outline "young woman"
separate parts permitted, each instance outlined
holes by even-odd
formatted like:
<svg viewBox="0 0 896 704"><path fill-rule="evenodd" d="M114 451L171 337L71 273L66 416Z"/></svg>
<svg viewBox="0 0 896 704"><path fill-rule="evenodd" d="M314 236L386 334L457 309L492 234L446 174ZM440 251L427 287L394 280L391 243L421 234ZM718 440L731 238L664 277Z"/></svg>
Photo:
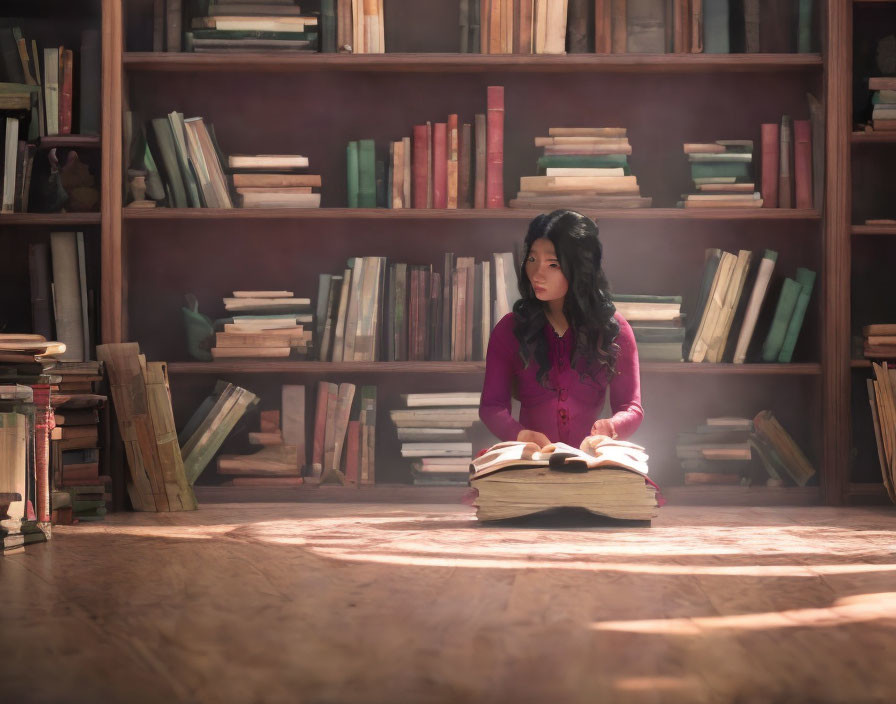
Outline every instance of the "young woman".
<svg viewBox="0 0 896 704"><path fill-rule="evenodd" d="M635 339L630 325L615 311L602 265L602 249L595 221L573 211L559 210L532 219L525 240L525 259L519 273L520 298L511 312L496 324L489 341L479 415L488 428L502 441L516 440L536 442L540 447L556 441L584 449L594 436L627 439L639 426L643 417L640 395L639 365ZM514 388L520 403L519 421L511 416L511 393ZM600 419L608 387L612 417Z"/></svg>

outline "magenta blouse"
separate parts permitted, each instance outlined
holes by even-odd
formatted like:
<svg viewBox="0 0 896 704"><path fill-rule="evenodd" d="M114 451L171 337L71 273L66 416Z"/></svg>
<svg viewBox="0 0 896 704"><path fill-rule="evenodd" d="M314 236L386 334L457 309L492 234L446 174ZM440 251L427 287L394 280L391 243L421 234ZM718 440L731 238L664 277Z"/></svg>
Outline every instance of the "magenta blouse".
<svg viewBox="0 0 896 704"><path fill-rule="evenodd" d="M641 402L638 355L633 332L627 321L617 313L615 317L621 328L615 341L620 347L616 365L617 375L608 383L605 369L598 373L596 380L588 377L581 381L578 371L570 366L574 332L569 328L562 337L557 335L549 323L544 328L551 364L547 379L547 389L536 380L537 363L533 359L525 369L518 352L519 344L513 332L514 316L511 312L502 318L493 329L488 345L485 376L479 414L488 429L502 441L516 440L519 431L524 429L542 432L552 441L558 441L578 447L583 439L591 434L593 423L600 418L608 385L610 390L611 419L619 439L630 437L639 426L643 417ZM519 422L511 416L511 390L515 380L520 404Z"/></svg>

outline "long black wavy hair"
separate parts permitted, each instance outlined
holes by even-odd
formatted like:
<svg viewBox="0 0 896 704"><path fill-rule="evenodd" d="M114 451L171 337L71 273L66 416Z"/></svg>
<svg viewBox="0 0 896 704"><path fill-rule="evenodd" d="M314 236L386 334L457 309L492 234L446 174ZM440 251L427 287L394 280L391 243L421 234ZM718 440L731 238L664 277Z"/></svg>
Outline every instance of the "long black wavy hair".
<svg viewBox="0 0 896 704"><path fill-rule="evenodd" d="M595 378L601 368L606 368L609 379L615 375L619 346L614 342L619 332L619 325L614 316L616 309L611 299L608 281L602 267L602 246L598 236L598 226L593 220L575 211L562 209L538 216L530 222L525 239L525 255L519 271L518 284L521 297L512 308L515 318L514 332L519 344L519 354L526 366L533 357L538 366L536 377L540 384L545 385L550 365L548 347L543 332L547 319L545 314L546 304L538 299L526 272L526 263L533 243L540 238L547 238L553 243L561 270L568 283L568 291L564 299L563 312L575 336L571 362L574 369L582 358L590 362L582 367L580 375Z"/></svg>

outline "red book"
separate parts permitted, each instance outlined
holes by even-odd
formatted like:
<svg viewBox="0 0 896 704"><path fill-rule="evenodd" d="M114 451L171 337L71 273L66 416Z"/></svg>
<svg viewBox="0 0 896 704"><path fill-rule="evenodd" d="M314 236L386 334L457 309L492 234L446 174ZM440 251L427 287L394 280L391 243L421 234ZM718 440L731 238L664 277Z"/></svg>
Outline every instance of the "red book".
<svg viewBox="0 0 896 704"><path fill-rule="evenodd" d="M50 433L55 423L50 401L51 395L50 384L35 384L31 386L33 393L33 402L35 409L34 436L36 503L37 514L36 519L40 522L49 523L51 519L49 458L50 444Z"/></svg>
<svg viewBox="0 0 896 704"><path fill-rule="evenodd" d="M472 156L472 127L470 123L463 123L460 135L459 154L459 165L458 208L472 208L471 170Z"/></svg>
<svg viewBox="0 0 896 704"><path fill-rule="evenodd" d="M486 208L504 208L503 169L504 113L504 86L488 86L487 91L487 120L486 153L487 160L486 169Z"/></svg>
<svg viewBox="0 0 896 704"><path fill-rule="evenodd" d="M485 204L486 156L485 146L486 138L486 116L483 114L476 114L474 122L475 130L475 156L473 198L473 207L477 209L485 209Z"/></svg>
<svg viewBox="0 0 896 704"><path fill-rule="evenodd" d="M345 478L347 483L358 485L358 481L360 458L359 448L360 442L360 421L356 420L348 421L346 441Z"/></svg>
<svg viewBox="0 0 896 704"><path fill-rule="evenodd" d="M595 0L595 53L612 53L612 15L611 10L612 0Z"/></svg>
<svg viewBox="0 0 896 704"><path fill-rule="evenodd" d="M458 205L458 187L459 183L458 164L459 139L458 126L458 114L452 114L448 116L447 129L447 140L448 144L447 153L447 207L450 209L457 209Z"/></svg>
<svg viewBox="0 0 896 704"><path fill-rule="evenodd" d="M325 429L328 399L328 386L327 382L318 382L318 391L315 415L315 420L312 451L312 475L319 477L322 472L324 455L324 449Z"/></svg>
<svg viewBox="0 0 896 704"><path fill-rule="evenodd" d="M412 159L413 207L423 209L427 208L427 165L429 157L428 150L427 129L426 125L414 125L413 130L413 146Z"/></svg>
<svg viewBox="0 0 896 704"><path fill-rule="evenodd" d="M433 209L447 209L447 123L434 123L432 151L433 159Z"/></svg>
<svg viewBox="0 0 896 704"><path fill-rule="evenodd" d="M813 208L812 189L811 125L809 120L794 120L794 167L796 208L809 209Z"/></svg>
<svg viewBox="0 0 896 704"><path fill-rule="evenodd" d="M764 208L778 208L779 155L780 146L779 137L779 123L763 123L761 127L761 192Z"/></svg>
<svg viewBox="0 0 896 704"><path fill-rule="evenodd" d="M70 134L72 125L72 111L73 53L71 49L67 49L60 55L61 70L59 77L60 81L59 100L59 134Z"/></svg>
<svg viewBox="0 0 896 704"><path fill-rule="evenodd" d="M433 209L433 173L432 132L432 123L428 121L426 124L426 148L427 162L426 166L427 170L426 183L426 208Z"/></svg>

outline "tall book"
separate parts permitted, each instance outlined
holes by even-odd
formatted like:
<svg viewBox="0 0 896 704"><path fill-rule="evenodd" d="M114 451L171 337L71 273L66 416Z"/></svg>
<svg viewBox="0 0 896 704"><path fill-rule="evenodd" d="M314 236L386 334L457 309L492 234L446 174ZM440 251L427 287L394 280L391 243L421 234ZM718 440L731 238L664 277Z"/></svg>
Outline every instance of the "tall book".
<svg viewBox="0 0 896 704"><path fill-rule="evenodd" d="M744 363L766 293L768 289L769 282L777 259L777 252L770 250L766 250L759 265L756 277L741 327L732 361L737 364Z"/></svg>
<svg viewBox="0 0 896 704"><path fill-rule="evenodd" d="M50 244L52 256L54 300L55 304L56 336L58 340L65 343L67 350L56 358L72 361L84 361L85 357L81 291L79 272L77 238L75 232L55 232L50 234Z"/></svg>
<svg viewBox="0 0 896 704"><path fill-rule="evenodd" d="M788 323L777 361L781 363L787 363L791 362L794 349L802 327L814 284L816 275L814 271L802 267L797 269L796 280L801 285L801 290L797 298L792 315Z"/></svg>
<svg viewBox="0 0 896 704"><path fill-rule="evenodd" d="M793 208L792 192L793 180L793 154L792 150L793 140L793 122L789 115L784 115L781 122L780 135L779 176L779 185L778 190L779 204L780 208Z"/></svg>
<svg viewBox="0 0 896 704"><path fill-rule="evenodd" d="M794 155L795 207L803 209L811 209L813 205L811 127L810 120L793 120Z"/></svg>
<svg viewBox="0 0 896 704"><path fill-rule="evenodd" d="M725 54L731 52L729 21L729 0L703 0L703 49L705 53Z"/></svg>
<svg viewBox="0 0 896 704"><path fill-rule="evenodd" d="M735 267L737 257L729 252L722 252L718 267L715 274L689 356L689 362L704 362L711 342L711 337L722 312L726 295Z"/></svg>
<svg viewBox="0 0 896 704"><path fill-rule="evenodd" d="M761 191L764 208L778 208L778 203L780 139L780 125L776 123L763 123L761 127Z"/></svg>
<svg viewBox="0 0 896 704"><path fill-rule="evenodd" d="M488 86L487 91L487 123L486 146L487 163L486 170L486 208L504 208L503 159L504 131L504 86Z"/></svg>
<svg viewBox="0 0 896 704"><path fill-rule="evenodd" d="M628 0L626 11L627 43L627 53L664 53L666 46L665 30L666 22L666 0Z"/></svg>
<svg viewBox="0 0 896 704"><path fill-rule="evenodd" d="M762 348L762 360L767 363L776 361L781 350L788 326L802 288L801 284L792 279L788 278L783 283L769 331Z"/></svg>

